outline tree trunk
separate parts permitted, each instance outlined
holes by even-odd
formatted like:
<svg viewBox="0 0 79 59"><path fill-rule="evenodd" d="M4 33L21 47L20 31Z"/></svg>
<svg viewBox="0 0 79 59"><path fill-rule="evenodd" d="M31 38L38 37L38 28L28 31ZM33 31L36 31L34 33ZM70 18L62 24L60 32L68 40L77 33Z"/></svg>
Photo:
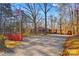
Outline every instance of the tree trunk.
<svg viewBox="0 0 79 59"><path fill-rule="evenodd" d="M44 5L45 5L45 36L47 33L47 8L46 7L47 7L45 3Z"/></svg>
<svg viewBox="0 0 79 59"><path fill-rule="evenodd" d="M60 23L60 34L62 34L62 16L61 14Z"/></svg>
<svg viewBox="0 0 79 59"><path fill-rule="evenodd" d="M36 18L34 18L34 34L37 34L37 29Z"/></svg>
<svg viewBox="0 0 79 59"><path fill-rule="evenodd" d="M62 34L62 24L60 22L60 34Z"/></svg>
<svg viewBox="0 0 79 59"><path fill-rule="evenodd" d="M79 30L78 27L78 19L79 21L78 17L79 19L78 12L79 11L78 8L77 4L75 5L76 11L76 21L77 19L76 24L77 30L76 28L77 36L79 34L78 31Z"/></svg>
<svg viewBox="0 0 79 59"><path fill-rule="evenodd" d="M79 28L78 27L78 21L79 23L78 19L79 21L78 17L79 19L78 13L78 9L77 11L77 34L79 34L78 32Z"/></svg>

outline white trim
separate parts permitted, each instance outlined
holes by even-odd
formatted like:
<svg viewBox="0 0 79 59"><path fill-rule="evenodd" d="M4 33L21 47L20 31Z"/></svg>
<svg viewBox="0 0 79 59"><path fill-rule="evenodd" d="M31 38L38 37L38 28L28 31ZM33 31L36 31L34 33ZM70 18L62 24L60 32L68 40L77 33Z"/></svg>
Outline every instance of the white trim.
<svg viewBox="0 0 79 59"><path fill-rule="evenodd" d="M78 3L79 1L79 0L0 0L0 3Z"/></svg>

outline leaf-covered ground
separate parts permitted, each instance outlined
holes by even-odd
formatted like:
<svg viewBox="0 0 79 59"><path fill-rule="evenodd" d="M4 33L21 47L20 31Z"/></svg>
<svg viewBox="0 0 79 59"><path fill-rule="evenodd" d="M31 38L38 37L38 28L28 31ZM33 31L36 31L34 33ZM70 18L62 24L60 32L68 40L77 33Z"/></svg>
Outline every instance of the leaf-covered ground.
<svg viewBox="0 0 79 59"><path fill-rule="evenodd" d="M42 37L25 37L24 40L21 45L16 47L17 48L11 49L6 49L6 51L4 52L0 52L0 55L5 56L55 56L62 55L63 49L63 45L65 38L60 36L61 37L55 37L57 36L54 37L50 36L52 37L46 36Z"/></svg>

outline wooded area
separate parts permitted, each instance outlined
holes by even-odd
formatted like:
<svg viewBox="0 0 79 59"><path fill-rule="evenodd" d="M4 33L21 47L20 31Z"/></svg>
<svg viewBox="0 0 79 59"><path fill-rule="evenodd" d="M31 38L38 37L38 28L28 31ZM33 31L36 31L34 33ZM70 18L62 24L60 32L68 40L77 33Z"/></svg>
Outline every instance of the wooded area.
<svg viewBox="0 0 79 59"><path fill-rule="evenodd" d="M1 4L0 5L0 34L4 33L13 32L11 33L16 32L26 33L35 34L46 34L44 35L53 33L58 34L69 34L67 33L76 35L79 34L79 4L70 4L66 3L64 5L64 3L62 4L42 3L41 4L37 3L29 3L23 4L25 3L21 4L17 4L13 3L15 4L6 3L8 4L5 3ZM55 15L53 12L54 9L56 13L57 12ZM54 16L57 14L59 16Z"/></svg>
<svg viewBox="0 0 79 59"><path fill-rule="evenodd" d="M74 4L72 3L61 3L59 4L55 3L0 3L0 55L26 55L24 56L28 55L31 56L31 55L33 56L38 55L43 56L41 55L47 56L45 55L49 56L56 55L60 56L58 55L64 55L62 56L67 55L65 56L70 55L79 55L79 24L79 4L75 3Z"/></svg>

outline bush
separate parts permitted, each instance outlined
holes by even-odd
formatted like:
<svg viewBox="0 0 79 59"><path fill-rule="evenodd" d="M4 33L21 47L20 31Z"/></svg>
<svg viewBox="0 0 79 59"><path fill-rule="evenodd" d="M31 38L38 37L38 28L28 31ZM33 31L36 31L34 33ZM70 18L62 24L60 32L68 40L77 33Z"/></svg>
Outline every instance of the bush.
<svg viewBox="0 0 79 59"><path fill-rule="evenodd" d="M23 36L26 37L31 36L31 34L29 33L23 33Z"/></svg>
<svg viewBox="0 0 79 59"><path fill-rule="evenodd" d="M0 49L2 49L6 48L5 45L5 41L6 37L4 35L0 35Z"/></svg>
<svg viewBox="0 0 79 59"><path fill-rule="evenodd" d="M7 38L3 35L0 35L0 40L3 40Z"/></svg>

